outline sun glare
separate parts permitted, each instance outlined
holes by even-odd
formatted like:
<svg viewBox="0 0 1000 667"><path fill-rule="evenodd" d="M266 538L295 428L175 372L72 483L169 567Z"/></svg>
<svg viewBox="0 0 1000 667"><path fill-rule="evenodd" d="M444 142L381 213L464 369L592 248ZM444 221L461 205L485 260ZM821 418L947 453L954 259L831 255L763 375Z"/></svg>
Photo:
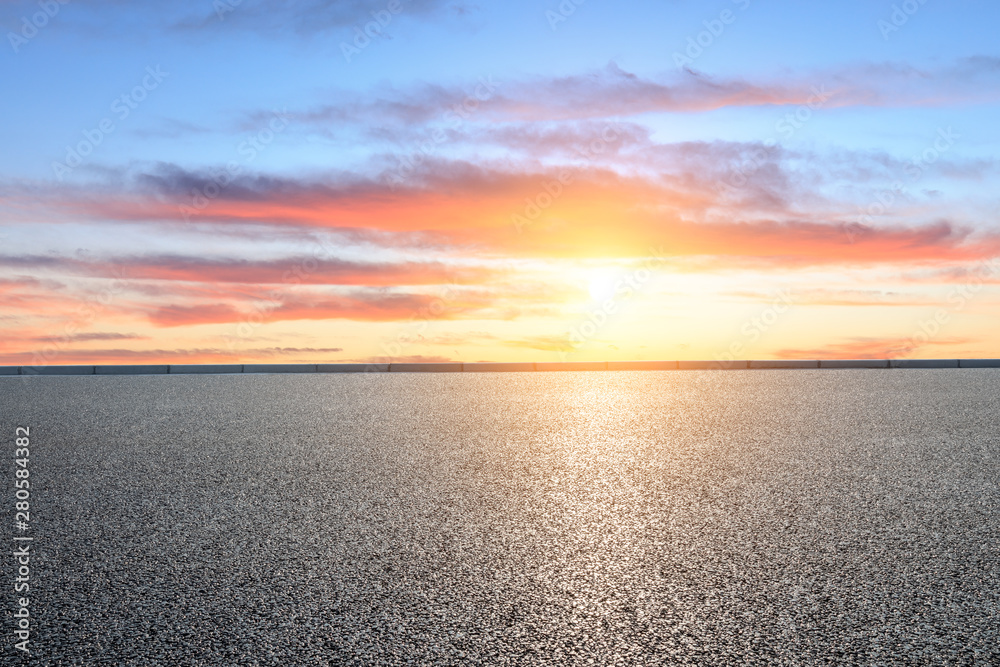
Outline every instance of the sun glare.
<svg viewBox="0 0 1000 667"><path fill-rule="evenodd" d="M600 269L595 269L589 272L589 294L594 301L604 301L613 297L615 293L615 290L619 275L616 269L602 268Z"/></svg>

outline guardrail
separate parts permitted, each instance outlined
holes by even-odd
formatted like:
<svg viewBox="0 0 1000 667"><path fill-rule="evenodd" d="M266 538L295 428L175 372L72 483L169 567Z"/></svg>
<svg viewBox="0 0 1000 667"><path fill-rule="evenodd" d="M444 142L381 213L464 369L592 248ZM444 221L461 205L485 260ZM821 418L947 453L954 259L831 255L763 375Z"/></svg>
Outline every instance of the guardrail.
<svg viewBox="0 0 1000 667"><path fill-rule="evenodd" d="M931 369L954 368L1000 368L1000 359L862 359L850 360L836 359L832 360L748 360L726 361L618 361L596 362L481 362L350 364L250 364L218 365L109 365L87 366L0 366L0 376L110 375L223 374L255 374L407 372L539 372L649 370L733 370L806 369Z"/></svg>

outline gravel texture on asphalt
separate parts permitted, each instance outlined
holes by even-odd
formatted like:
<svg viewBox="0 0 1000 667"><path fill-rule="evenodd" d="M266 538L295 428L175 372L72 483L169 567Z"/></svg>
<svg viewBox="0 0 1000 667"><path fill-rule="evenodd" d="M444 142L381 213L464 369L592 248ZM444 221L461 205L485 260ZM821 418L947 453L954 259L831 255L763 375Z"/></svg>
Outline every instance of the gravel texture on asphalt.
<svg viewBox="0 0 1000 667"><path fill-rule="evenodd" d="M1000 664L1000 370L656 372L404 375L71 377L0 378L0 427L4 436L4 495L13 522L14 427L31 427L32 665L645 665ZM16 665L11 616L14 596L6 581L4 661Z"/></svg>

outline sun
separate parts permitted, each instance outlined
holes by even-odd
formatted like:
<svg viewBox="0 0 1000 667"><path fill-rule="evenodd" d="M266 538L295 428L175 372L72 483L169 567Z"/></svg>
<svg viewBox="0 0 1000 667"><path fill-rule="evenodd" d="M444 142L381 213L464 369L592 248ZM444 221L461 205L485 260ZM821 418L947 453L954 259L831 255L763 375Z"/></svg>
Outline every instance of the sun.
<svg viewBox="0 0 1000 667"><path fill-rule="evenodd" d="M594 301L603 302L613 297L615 293L618 280L618 272L614 269L608 268L592 269L588 274L589 288L589 294Z"/></svg>

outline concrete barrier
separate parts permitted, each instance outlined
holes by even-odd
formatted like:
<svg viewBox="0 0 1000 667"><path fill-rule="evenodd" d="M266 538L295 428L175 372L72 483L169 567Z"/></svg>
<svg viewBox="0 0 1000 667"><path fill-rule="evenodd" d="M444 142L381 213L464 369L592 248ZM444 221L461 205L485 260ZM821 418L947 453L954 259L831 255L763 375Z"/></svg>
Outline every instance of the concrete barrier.
<svg viewBox="0 0 1000 667"><path fill-rule="evenodd" d="M355 373L378 372L389 372L389 364L317 364L317 373Z"/></svg>
<svg viewBox="0 0 1000 667"><path fill-rule="evenodd" d="M535 370L535 363L517 363L495 362L478 362L476 363L467 363L463 364L463 372L530 372Z"/></svg>
<svg viewBox="0 0 1000 667"><path fill-rule="evenodd" d="M964 359L960 361L960 368L1000 368L1000 359Z"/></svg>
<svg viewBox="0 0 1000 667"><path fill-rule="evenodd" d="M535 364L536 371L588 371L607 370L607 362L539 362Z"/></svg>
<svg viewBox="0 0 1000 667"><path fill-rule="evenodd" d="M41 375L45 376L54 375L95 375L95 366L38 366L36 367L21 367L21 375Z"/></svg>
<svg viewBox="0 0 1000 667"><path fill-rule="evenodd" d="M678 370L678 362L674 361L609 361L607 364L607 370L613 371L648 370Z"/></svg>
<svg viewBox="0 0 1000 667"><path fill-rule="evenodd" d="M463 363L391 363L389 366L389 372L432 372L436 373L453 372L462 372Z"/></svg>
<svg viewBox="0 0 1000 667"><path fill-rule="evenodd" d="M889 360L865 359L856 359L852 360L820 360L820 368L829 369L884 369L889 368Z"/></svg>
<svg viewBox="0 0 1000 667"><path fill-rule="evenodd" d="M147 375L168 374L170 367L167 365L115 365L113 366L97 366L95 369L95 374L100 375Z"/></svg>
<svg viewBox="0 0 1000 667"><path fill-rule="evenodd" d="M435 363L355 364L270 364L230 365L187 365L59 366L0 366L0 376L34 375L53 376L78 375L211 374L268 373L280 374L293 373L431 372L502 372L628 370L717 370L740 369L876 369L897 368L901 369L1000 368L1000 359L964 359L958 360L930 359L862 360L765 360L723 362L719 361L623 361L601 362L484 362L463 364L459 362Z"/></svg>
<svg viewBox="0 0 1000 667"><path fill-rule="evenodd" d="M821 366L818 360L750 360L748 367L751 369L817 369Z"/></svg>
<svg viewBox="0 0 1000 667"><path fill-rule="evenodd" d="M316 364L252 364L243 366L243 373L315 373L317 369Z"/></svg>
<svg viewBox="0 0 1000 667"><path fill-rule="evenodd" d="M953 368L959 368L959 360L929 359L895 359L890 361L890 368L911 369L930 369Z"/></svg>
<svg viewBox="0 0 1000 667"><path fill-rule="evenodd" d="M693 361L679 361L678 366L679 370L732 370L747 369L749 366L749 362L744 360L722 361L695 360Z"/></svg>
<svg viewBox="0 0 1000 667"><path fill-rule="evenodd" d="M243 372L243 365L171 365L169 370L170 374L238 374Z"/></svg>

